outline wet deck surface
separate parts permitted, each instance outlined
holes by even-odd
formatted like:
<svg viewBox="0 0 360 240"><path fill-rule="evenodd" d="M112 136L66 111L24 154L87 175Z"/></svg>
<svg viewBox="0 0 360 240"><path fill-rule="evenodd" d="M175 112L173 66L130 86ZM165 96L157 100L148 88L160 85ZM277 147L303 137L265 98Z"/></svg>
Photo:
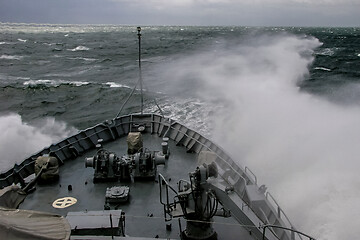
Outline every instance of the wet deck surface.
<svg viewBox="0 0 360 240"><path fill-rule="evenodd" d="M126 213L126 234L135 237L142 237L179 238L179 226L178 219L172 219L172 231L166 231L163 211L163 207L160 203L159 198L159 183L152 181L118 182L98 183L94 184L93 181L94 168L85 168L85 157L91 157L96 153L95 149L74 160L67 161L60 169L60 180L56 183L49 185L36 185L36 191L30 194L20 206L21 209L29 209L54 213L66 216L67 212L104 210L106 187L126 185L130 187L130 195L129 202L120 205L117 207ZM188 180L188 173L192 171L196 168L197 158L197 154L187 153L185 148L177 146L170 139L169 144L171 154L165 166L158 166L158 173L161 173L176 190L178 180L183 179ZM220 223L213 225L218 234L218 239L253 239L246 230L240 227L236 221L232 218L225 219L220 217L215 217L214 221ZM103 148L116 153L118 157L126 154L127 148L126 138L122 138L117 141L105 144ZM162 139L156 135L143 134L144 148L151 150L161 150L161 145ZM73 197L77 199L76 204L64 209L57 209L52 207L52 203L57 199L64 197ZM184 230L185 226L185 222L181 217L182 229ZM72 185L72 190L68 191L68 185ZM111 205L111 209L115 209L115 205ZM113 220L116 225L118 220Z"/></svg>

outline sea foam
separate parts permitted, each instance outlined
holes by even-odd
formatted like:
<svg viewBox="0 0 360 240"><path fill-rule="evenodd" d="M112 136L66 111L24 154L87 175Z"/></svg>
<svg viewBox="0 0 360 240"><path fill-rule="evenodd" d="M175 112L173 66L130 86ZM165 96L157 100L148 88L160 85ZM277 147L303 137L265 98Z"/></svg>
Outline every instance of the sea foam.
<svg viewBox="0 0 360 240"><path fill-rule="evenodd" d="M73 85L78 87L81 86L90 84L90 82L75 81L57 80L45 80L42 79L38 80L33 80L25 81L22 85L34 87L35 86L39 86L43 85L44 86L57 87L61 85Z"/></svg>
<svg viewBox="0 0 360 240"><path fill-rule="evenodd" d="M132 89L132 87L125 85L113 82L106 82L105 85L109 86L111 88L127 88Z"/></svg>
<svg viewBox="0 0 360 240"><path fill-rule="evenodd" d="M0 59L9 60L19 60L23 59L23 56L13 55L2 55L1 54Z"/></svg>
<svg viewBox="0 0 360 240"><path fill-rule="evenodd" d="M318 70L329 71L329 72L332 70L324 67L316 67L313 69Z"/></svg>
<svg viewBox="0 0 360 240"><path fill-rule="evenodd" d="M72 52L79 51L86 51L90 50L90 48L83 46L77 46L76 48L72 49L67 49L70 51L74 51Z"/></svg>

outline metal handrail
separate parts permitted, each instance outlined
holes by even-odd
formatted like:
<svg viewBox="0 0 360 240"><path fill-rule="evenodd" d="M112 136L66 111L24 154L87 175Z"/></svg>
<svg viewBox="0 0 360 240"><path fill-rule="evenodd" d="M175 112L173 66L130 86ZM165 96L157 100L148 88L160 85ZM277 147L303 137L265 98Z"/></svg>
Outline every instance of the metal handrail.
<svg viewBox="0 0 360 240"><path fill-rule="evenodd" d="M164 210L164 215L165 221L170 221L172 217L172 216L170 213L170 209L172 206L176 206L176 201L175 201L172 203L170 203L169 198L169 189L174 192L176 196L175 197L179 196L178 195L177 191L170 185L162 175L162 174L159 173L158 180L159 178L159 184L160 192L159 197L160 195L160 202L163 206ZM166 204L164 201L163 203L162 190L162 183L163 181L166 187ZM170 218L167 217L167 213L170 217Z"/></svg>
<svg viewBox="0 0 360 240"><path fill-rule="evenodd" d="M297 233L297 229L296 231L295 229L287 215L285 213L275 199L270 192L267 192L266 195L266 199L269 200L268 197L272 198L271 199L275 204L277 208L278 219L279 217L280 219L282 214L283 215L285 219L290 226L293 231L293 232ZM299 236L301 240L302 239L299 233L298 232L298 236ZM279 226L278 228L280 228Z"/></svg>
<svg viewBox="0 0 360 240"><path fill-rule="evenodd" d="M308 240L316 240L316 239L302 232L296 230L292 228L289 228L276 225L264 225L263 228L263 240L266 240L265 235L265 233L266 229L271 227L272 228L276 228L290 231L292 233L297 233L300 237L301 238L300 234L301 235L304 236L308 238L310 239ZM296 238L293 235L292 234L292 240Z"/></svg>
<svg viewBox="0 0 360 240"><path fill-rule="evenodd" d="M266 199L269 200L268 197L270 197L273 202L274 202L277 208L277 213L279 218L281 218L281 214L283 215L291 227L293 227L292 223L291 222L285 213L275 199L270 192L267 192L266 195Z"/></svg>
<svg viewBox="0 0 360 240"><path fill-rule="evenodd" d="M254 181L257 186L257 178L255 174L246 166L245 167L245 172L246 174L248 170L254 178Z"/></svg>

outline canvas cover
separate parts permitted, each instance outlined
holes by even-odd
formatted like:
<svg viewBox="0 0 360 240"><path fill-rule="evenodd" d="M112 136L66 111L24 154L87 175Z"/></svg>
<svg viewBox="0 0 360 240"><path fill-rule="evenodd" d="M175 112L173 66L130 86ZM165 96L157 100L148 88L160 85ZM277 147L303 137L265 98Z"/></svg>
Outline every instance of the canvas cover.
<svg viewBox="0 0 360 240"><path fill-rule="evenodd" d="M36 159L35 164L35 174L38 175L41 169L44 168L40 177L40 181L45 182L51 182L57 180L59 177L59 166L57 158L49 156L40 156Z"/></svg>
<svg viewBox="0 0 360 240"><path fill-rule="evenodd" d="M143 145L143 143L142 136L140 132L130 132L127 137L128 150L128 154L134 154L138 152L138 151L142 149Z"/></svg>
<svg viewBox="0 0 360 240"><path fill-rule="evenodd" d="M19 204L23 202L27 195L19 186L13 185L12 186L4 187L6 188L0 190L0 207L11 208L18 208Z"/></svg>
<svg viewBox="0 0 360 240"><path fill-rule="evenodd" d="M0 239L10 239L14 240L21 239L33 240L50 239L69 239L71 231L70 226L66 219L61 216L53 214L34 211L27 210L13 209L9 209L0 207Z"/></svg>

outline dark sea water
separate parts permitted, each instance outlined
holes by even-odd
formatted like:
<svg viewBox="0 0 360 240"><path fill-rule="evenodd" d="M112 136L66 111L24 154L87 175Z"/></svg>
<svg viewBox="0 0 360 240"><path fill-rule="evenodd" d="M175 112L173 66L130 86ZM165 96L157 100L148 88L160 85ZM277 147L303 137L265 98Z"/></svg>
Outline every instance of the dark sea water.
<svg viewBox="0 0 360 240"><path fill-rule="evenodd" d="M360 233L358 229L360 212L360 179L358 175L360 148L360 28L257 28L235 27L164 27L142 27L142 71L145 87L145 111L157 111L153 98L157 99L166 116L174 118L219 143L241 166L248 165L267 186L298 228L307 232L320 239L357 239ZM75 132L116 116L122 104L139 79L137 30L135 26L89 25L56 25L8 24L0 23L0 170L5 170L32 153ZM139 91L136 92L122 113L139 112Z"/></svg>

